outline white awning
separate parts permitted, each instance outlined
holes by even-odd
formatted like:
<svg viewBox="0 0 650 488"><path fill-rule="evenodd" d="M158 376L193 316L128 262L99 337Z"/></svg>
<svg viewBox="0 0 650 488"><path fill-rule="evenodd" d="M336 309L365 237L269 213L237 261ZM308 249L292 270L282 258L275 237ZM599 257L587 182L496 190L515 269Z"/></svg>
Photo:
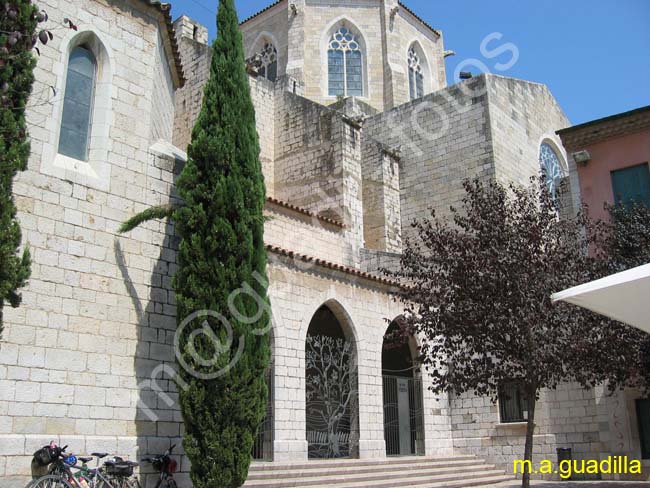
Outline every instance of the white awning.
<svg viewBox="0 0 650 488"><path fill-rule="evenodd" d="M552 302L562 301L574 304L635 327L650 333L650 264L649 264L557 293L552 296Z"/></svg>

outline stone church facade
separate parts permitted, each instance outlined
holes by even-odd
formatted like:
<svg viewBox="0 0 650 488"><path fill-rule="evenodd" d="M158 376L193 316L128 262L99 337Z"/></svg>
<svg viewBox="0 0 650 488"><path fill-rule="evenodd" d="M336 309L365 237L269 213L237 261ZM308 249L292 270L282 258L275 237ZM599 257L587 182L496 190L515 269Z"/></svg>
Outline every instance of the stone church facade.
<svg viewBox="0 0 650 488"><path fill-rule="evenodd" d="M434 396L426 387L428 379L410 367L417 340L397 349L385 347L386 334L403 309L392 297L397 284L380 273L382 268L395 268L412 220L427 216L431 206L443 213L463 198L462 180L476 176L523 184L540 171L540 147L549 146L568 175L576 172L555 131L570 124L545 85L488 74L447 86L443 36L398 0L280 0L242 23L268 196L266 234L273 321L269 411L255 450L258 459L275 462L304 461L321 455L322 431L309 415L307 345L318 334L349 343L355 386L348 424L336 435L345 456L382 459L388 455L477 455L511 471L512 460L521 456L525 431L522 423L503 421L499 406L481 397ZM5 310L5 332L0 347L0 486L18 486L29 473L29 456L52 438L80 453L103 450L136 458L157 453L182 440L182 425L173 378L176 311L171 279L176 269L174 222L151 222L123 237L116 232L121 222L144 208L176 201L174 183L186 158L191 129L199 110L210 63L207 29L184 16L172 23L169 6L152 0L74 0L41 2L54 23L73 17L80 30L59 33L38 58L36 93L48 85L57 88L54 99L30 102L29 118L32 152L28 170L18 177L14 189L25 240L35 260L22 308ZM565 385L539 399L536 447L539 456L554 458L556 447L570 447L579 459L615 454L640 455L639 438L627 400ZM66 103L79 103L70 87L78 58L89 64L93 85L88 124L67 134ZM570 178L572 205L580 201L576 179ZM181 481L187 484L188 463L181 450ZM88 145L74 158L70 146L82 139Z"/></svg>

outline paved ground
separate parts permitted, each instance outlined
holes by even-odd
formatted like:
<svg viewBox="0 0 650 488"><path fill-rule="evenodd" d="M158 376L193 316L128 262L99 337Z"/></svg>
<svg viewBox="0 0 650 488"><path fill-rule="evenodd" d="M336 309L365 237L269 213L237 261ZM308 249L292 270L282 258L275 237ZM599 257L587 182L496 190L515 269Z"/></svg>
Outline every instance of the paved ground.
<svg viewBox="0 0 650 488"><path fill-rule="evenodd" d="M576 482L561 482L539 481L532 481L531 486L535 488L625 488L650 487L650 482L641 482L637 481L627 482L582 481ZM521 488L521 481L514 482L503 483L493 486L496 488Z"/></svg>

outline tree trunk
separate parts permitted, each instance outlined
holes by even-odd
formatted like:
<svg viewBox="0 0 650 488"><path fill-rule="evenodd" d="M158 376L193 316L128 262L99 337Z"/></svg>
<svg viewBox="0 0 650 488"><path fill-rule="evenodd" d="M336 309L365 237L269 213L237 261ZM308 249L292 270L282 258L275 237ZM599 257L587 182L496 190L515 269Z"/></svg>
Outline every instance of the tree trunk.
<svg viewBox="0 0 650 488"><path fill-rule="evenodd" d="M525 446L524 459L524 466L530 466L530 469L524 468L522 479L522 488L530 488L530 481L531 473L533 470L533 438L535 426L536 388L531 387L526 390L528 401L528 414Z"/></svg>

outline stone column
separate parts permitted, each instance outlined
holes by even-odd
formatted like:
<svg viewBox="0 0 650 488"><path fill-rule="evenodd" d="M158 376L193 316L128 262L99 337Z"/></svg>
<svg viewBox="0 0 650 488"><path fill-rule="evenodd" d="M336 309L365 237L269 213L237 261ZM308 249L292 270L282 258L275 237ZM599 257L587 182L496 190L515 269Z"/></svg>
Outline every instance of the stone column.
<svg viewBox="0 0 650 488"><path fill-rule="evenodd" d="M269 270L270 283L269 292L273 312L274 342L273 358L274 364L274 377L273 460L277 462L289 462L304 461L308 459L308 446L306 438L305 381L305 345L301 338L300 322L295 311L291 309L296 296L292 292L291 276L283 267L270 265Z"/></svg>
<svg viewBox="0 0 650 488"><path fill-rule="evenodd" d="M381 458L386 456L386 449L384 437L383 402L383 396L381 368L382 354L381 356L383 336L377 333L377 338L370 341L366 340L357 345L359 358L358 370L359 384L359 425L360 429L359 450L360 459L375 458Z"/></svg>

